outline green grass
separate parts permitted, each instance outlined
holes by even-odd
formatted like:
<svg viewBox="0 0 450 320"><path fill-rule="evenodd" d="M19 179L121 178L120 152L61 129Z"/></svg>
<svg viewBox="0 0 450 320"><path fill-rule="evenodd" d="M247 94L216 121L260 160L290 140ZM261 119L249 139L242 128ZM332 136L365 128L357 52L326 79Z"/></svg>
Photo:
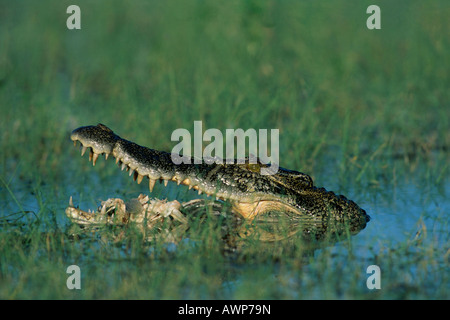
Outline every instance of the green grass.
<svg viewBox="0 0 450 320"><path fill-rule="evenodd" d="M369 31L366 27L368 1L210 1L187 1L78 1L82 14L82 30L68 31L66 25L68 1L32 1L0 2L0 169L1 228L0 233L0 297L9 299L52 298L245 298L344 298L371 299L448 298L448 154L450 144L448 72L449 38L448 18L450 9L446 1L377 1L382 11L382 30ZM374 220L358 236L324 248L310 256L298 248L280 257L256 242L250 244L248 255L236 261L222 256L214 227L197 230L203 241L182 245L174 252L168 252L163 243L143 244L133 237L123 247L86 238L75 242L66 231L69 223L63 212L70 195L94 209L99 199L147 192L118 171L111 161L100 161L93 169L68 140L70 131L80 126L105 123L123 137L156 149L169 151L175 144L169 137L177 127L193 130L193 121L202 119L204 128L280 129L280 166L311 174L318 185L343 193L367 208ZM365 287L367 265L380 264L384 288L374 293ZM74 263L82 268L82 290L74 292L66 289L66 267ZM408 215L410 202L418 214L406 221L398 242L381 227ZM192 198L190 193L172 188L169 197ZM155 188L157 197L167 197L166 189ZM414 186L414 195L405 186Z"/></svg>

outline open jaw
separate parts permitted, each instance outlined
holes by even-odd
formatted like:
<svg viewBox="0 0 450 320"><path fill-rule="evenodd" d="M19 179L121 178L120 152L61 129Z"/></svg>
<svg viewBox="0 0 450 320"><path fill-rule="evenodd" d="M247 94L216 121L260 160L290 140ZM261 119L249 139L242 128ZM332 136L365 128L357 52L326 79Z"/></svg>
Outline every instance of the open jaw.
<svg viewBox="0 0 450 320"><path fill-rule="evenodd" d="M157 180L167 185L170 180L212 197L213 202L229 202L231 213L248 222L269 221L275 224L280 217L287 217L294 227L300 223L304 226L303 232L325 232L330 222L334 229L338 225L354 234L362 230L370 219L366 212L355 203L347 198L314 186L311 178L303 173L282 168L274 175L260 175L260 168L267 166L259 162L251 164L248 160L241 164L201 163L196 165L193 160L188 163L175 164L170 153L147 148L121 138L105 125L99 124L95 126L80 127L72 132L71 137L75 144L81 142L81 156L89 151L89 160L95 165L100 155L104 155L107 160L109 156L114 157L116 162L122 170L127 170L139 184L146 178L151 193ZM186 223L185 216L181 212L190 213L186 208L205 207L205 200L188 205L162 202L165 200L155 200L151 205L149 199L142 195L134 201L134 205L121 204L118 198L105 201L96 212L83 211L76 208L71 201L65 213L75 222L80 224L101 223L124 223L138 219L129 211L137 210L147 216L148 212L152 212L159 216L170 217L180 223ZM124 212L120 215L115 214L113 220L108 213L112 207L121 209L114 212ZM155 205L161 209L155 210Z"/></svg>

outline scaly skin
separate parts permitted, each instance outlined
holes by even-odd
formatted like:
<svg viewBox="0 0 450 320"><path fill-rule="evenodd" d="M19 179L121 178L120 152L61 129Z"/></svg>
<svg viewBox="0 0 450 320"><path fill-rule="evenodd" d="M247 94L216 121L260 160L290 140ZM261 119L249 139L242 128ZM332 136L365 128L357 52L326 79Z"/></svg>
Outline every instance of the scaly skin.
<svg viewBox="0 0 450 320"><path fill-rule="evenodd" d="M280 167L277 173L272 175L260 175L260 169L268 166L258 161L256 164L249 163L248 158L244 164L208 164L204 162L195 165L192 158L189 165L184 163L178 165L173 162L170 153L159 151L144 147L121 138L105 125L99 124L95 126L85 126L74 130L71 135L71 140L80 142L82 146L82 156L89 147L90 153L89 159L95 164L100 154L104 154L106 158L111 154L122 169L127 169L139 184L145 176L149 179L149 188L151 192L157 179L162 180L166 186L169 180L188 186L194 189L230 203L233 212L248 221L260 221L262 217L277 219L282 215L288 217L294 224L300 221L304 225L321 225L324 233L327 228L343 230L345 225L352 234L356 234L365 227L370 218L356 203L341 195L314 186L311 177L303 173L286 169Z"/></svg>

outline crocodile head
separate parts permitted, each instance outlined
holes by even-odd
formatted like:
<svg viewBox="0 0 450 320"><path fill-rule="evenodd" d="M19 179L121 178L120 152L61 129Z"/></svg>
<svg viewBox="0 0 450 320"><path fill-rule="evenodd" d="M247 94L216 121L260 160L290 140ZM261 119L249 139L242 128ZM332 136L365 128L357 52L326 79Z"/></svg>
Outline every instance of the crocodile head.
<svg viewBox="0 0 450 320"><path fill-rule="evenodd" d="M248 221L275 220L286 217L294 224L301 222L305 226L320 226L320 233L327 229L349 230L351 234L355 234L365 227L370 218L356 203L341 195L314 186L311 177L301 172L285 169L280 167L277 173L270 175L261 175L261 169L268 166L258 161L254 163L248 159L243 163L213 163L204 161L199 164L195 163L194 159L185 157L183 163L175 164L172 160L172 154L144 147L120 137L102 123L95 126L87 126L76 129L72 132L71 137L75 145L78 140L82 147L81 156L89 149L89 159L95 165L99 155L113 156L122 170L126 169L139 184L146 177L151 192L157 180L162 181L166 186L169 180L194 189L200 194L204 193L217 199L230 202L233 213Z"/></svg>

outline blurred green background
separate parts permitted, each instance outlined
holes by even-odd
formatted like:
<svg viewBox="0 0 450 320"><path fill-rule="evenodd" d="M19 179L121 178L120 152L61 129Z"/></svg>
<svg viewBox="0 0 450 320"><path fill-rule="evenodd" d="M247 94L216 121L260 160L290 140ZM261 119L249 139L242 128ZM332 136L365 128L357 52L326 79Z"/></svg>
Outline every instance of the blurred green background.
<svg viewBox="0 0 450 320"><path fill-rule="evenodd" d="M319 186L329 186L366 203L373 209L380 198L396 199L395 186L411 183L442 191L448 185L450 133L449 77L450 33L448 22L450 7L447 0L419 1L249 1L81 1L0 1L0 169L3 216L17 210L32 210L39 216L61 217L70 192L91 185L92 191L86 195L93 205L98 197L108 197L108 184L118 183L117 189L139 190L111 164L100 160L95 169L89 167L69 141L70 132L80 126L104 123L124 138L155 149L170 151L175 144L170 139L172 131L178 128L193 130L194 120L202 120L204 129L217 128L223 132L228 128L280 129L280 166L312 174ZM23 272L10 277L6 264L19 266L19 262L7 261L13 256L12 249L9 258L4 258L0 280L4 280L3 295L11 298L36 296L31 284L40 281L32 277L31 261L23 262ZM259 291L263 285L249 270L251 276L242 282L246 290L225 297L251 298L298 297L287 294ZM71 3L81 7L81 30L68 30L66 9ZM381 8L381 30L368 30L366 8L375 3ZM154 291L146 297L188 297L169 291L159 296ZM18 281L26 288L25 293L7 288ZM342 297L339 292L323 294L328 288L314 297ZM80 297L102 297L95 290ZM48 248L43 240L37 240L37 248ZM98 176L97 185L87 176ZM174 290L180 283L174 275ZM210 283L218 286L213 275ZM50 285L48 296L55 294ZM358 290L348 296L358 296Z"/></svg>
<svg viewBox="0 0 450 320"><path fill-rule="evenodd" d="M278 128L280 132L280 161L282 166L311 169L315 158L323 158L334 145L351 157L369 155L385 144L394 153L416 153L422 149L447 148L449 144L448 66L449 30L446 23L449 11L447 1L379 1L382 12L382 30L367 30L366 25L368 1L187 1L80 1L82 30L67 30L66 25L68 1L0 1L0 91L2 164L13 158L33 165L31 171L46 174L63 167L60 161L68 156L67 133L79 126L103 122L124 137L133 137L139 143L159 149L170 150L174 144L169 137L175 128L193 128L193 120L202 120L205 128L257 128ZM2 168L9 171L14 164L10 163Z"/></svg>

